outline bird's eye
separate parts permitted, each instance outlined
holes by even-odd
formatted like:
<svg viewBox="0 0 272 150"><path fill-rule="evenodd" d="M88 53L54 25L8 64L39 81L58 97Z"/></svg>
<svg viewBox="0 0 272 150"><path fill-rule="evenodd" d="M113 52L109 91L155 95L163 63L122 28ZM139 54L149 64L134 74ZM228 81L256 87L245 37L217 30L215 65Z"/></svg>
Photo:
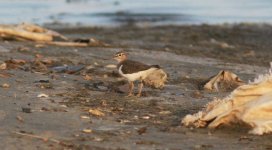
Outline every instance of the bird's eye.
<svg viewBox="0 0 272 150"><path fill-rule="evenodd" d="M120 57L123 55L121 54L117 55Z"/></svg>

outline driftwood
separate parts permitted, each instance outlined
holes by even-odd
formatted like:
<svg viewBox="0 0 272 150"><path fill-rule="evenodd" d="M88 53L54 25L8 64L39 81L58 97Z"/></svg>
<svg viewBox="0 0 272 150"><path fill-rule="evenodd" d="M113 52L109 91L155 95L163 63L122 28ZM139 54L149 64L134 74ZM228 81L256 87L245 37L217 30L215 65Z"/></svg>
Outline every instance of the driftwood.
<svg viewBox="0 0 272 150"><path fill-rule="evenodd" d="M186 126L203 127L215 128L221 125L228 125L232 123L243 123L247 125L252 129L249 133L260 135L267 133L272 133L272 72L271 68L270 73L260 76L252 82L241 86L234 90L230 95L223 99L216 99L207 104L205 108L197 113L192 115L187 115L182 119L182 124Z"/></svg>
<svg viewBox="0 0 272 150"><path fill-rule="evenodd" d="M142 82L146 83L144 84L153 88L163 89L163 86L164 88L166 81L167 83L167 75L164 70L160 69L155 70L152 74L151 74Z"/></svg>
<svg viewBox="0 0 272 150"><path fill-rule="evenodd" d="M239 86L244 84L244 82L235 74L231 72L223 70L221 70L218 74L212 77L205 83L204 88L206 90L213 90L220 91L218 90L223 89L228 90L228 89L232 90L238 87Z"/></svg>
<svg viewBox="0 0 272 150"><path fill-rule="evenodd" d="M64 39L67 40L67 38L58 33L57 32L42 28L42 27L33 24L21 23L23 24L15 25L0 25L0 33L1 37L9 38L22 39L34 41L53 41L54 36L55 37L59 37Z"/></svg>
<svg viewBox="0 0 272 150"><path fill-rule="evenodd" d="M43 28L37 25L32 24L28 23L21 23L23 24L15 25L0 25L0 37L4 38L5 39L13 39L21 41L32 41L43 44L55 45L60 46L74 46L78 47L97 46L108 46L108 44L106 44L93 38L87 39L79 39L71 40L66 37L55 31Z"/></svg>
<svg viewBox="0 0 272 150"><path fill-rule="evenodd" d="M90 46L86 43L82 43L72 42L58 42L51 41L47 42L37 42L41 44L46 44L60 46L65 46L69 47L70 46L81 47L85 47Z"/></svg>

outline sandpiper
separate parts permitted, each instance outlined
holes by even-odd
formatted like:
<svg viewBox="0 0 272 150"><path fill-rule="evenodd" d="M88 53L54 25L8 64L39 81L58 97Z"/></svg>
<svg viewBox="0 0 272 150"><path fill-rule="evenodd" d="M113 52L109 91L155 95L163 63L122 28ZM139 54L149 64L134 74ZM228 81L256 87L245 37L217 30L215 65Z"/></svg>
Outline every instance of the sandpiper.
<svg viewBox="0 0 272 150"><path fill-rule="evenodd" d="M138 92L137 97L140 97L142 92L143 84L144 86L143 80L154 71L161 68L157 65L147 65L143 63L131 60L128 59L128 57L127 53L120 51L122 52L118 52L114 55L114 59L118 61L117 69L118 69L119 74L124 77L129 81L129 91L128 96L133 96L134 82L134 81L138 80L139 81L138 88Z"/></svg>

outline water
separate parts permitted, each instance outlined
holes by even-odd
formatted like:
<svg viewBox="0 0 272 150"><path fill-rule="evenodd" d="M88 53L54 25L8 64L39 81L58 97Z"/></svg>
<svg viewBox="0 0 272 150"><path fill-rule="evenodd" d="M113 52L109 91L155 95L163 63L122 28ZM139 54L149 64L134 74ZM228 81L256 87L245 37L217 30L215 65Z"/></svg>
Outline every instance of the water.
<svg viewBox="0 0 272 150"><path fill-rule="evenodd" d="M252 23L272 23L272 0L45 0L41 1L35 0L0 0L0 23L10 23L33 22L38 24L51 23L61 23L78 24L94 26L107 26L131 23L152 24L201 24L205 23L210 24L233 23L249 22Z"/></svg>

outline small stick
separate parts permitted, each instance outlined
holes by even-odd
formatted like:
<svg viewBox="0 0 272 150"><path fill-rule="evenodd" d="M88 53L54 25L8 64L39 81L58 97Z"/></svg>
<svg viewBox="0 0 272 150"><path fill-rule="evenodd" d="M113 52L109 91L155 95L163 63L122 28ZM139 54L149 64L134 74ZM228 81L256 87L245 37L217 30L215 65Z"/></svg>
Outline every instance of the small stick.
<svg viewBox="0 0 272 150"><path fill-rule="evenodd" d="M43 41L39 41L36 43L46 44L60 46L64 46L79 47L88 47L89 45L85 43L70 42L59 42L49 41L51 42Z"/></svg>
<svg viewBox="0 0 272 150"><path fill-rule="evenodd" d="M34 135L25 133L17 132L12 132L19 135L20 135L29 137L39 139L45 141L50 141L56 143L58 143L59 145L60 141L55 139L42 137L43 136Z"/></svg>

